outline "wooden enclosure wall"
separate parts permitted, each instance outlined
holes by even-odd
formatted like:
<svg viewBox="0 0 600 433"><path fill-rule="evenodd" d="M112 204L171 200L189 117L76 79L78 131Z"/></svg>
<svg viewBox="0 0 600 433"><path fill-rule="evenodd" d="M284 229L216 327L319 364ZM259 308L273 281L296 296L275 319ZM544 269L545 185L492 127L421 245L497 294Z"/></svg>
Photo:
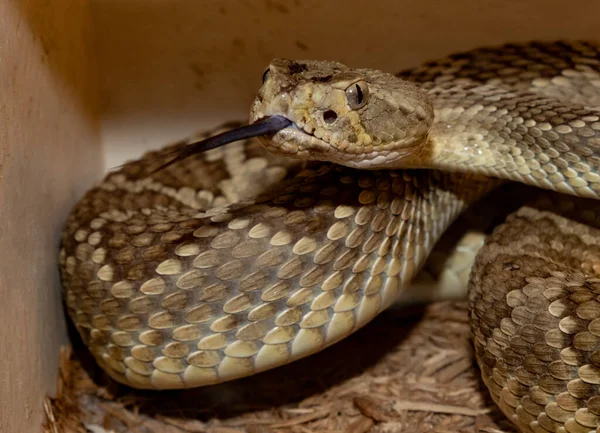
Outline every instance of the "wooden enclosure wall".
<svg viewBox="0 0 600 433"><path fill-rule="evenodd" d="M54 394L60 345L66 341L64 320L60 298L57 262L59 234L68 210L80 195L101 172L102 160L98 121L95 115L96 96L90 19L88 3L83 1L57 0L36 0L24 1L2 0L0 4L0 351L0 433L27 433L40 431L43 414L43 399L46 393Z"/></svg>

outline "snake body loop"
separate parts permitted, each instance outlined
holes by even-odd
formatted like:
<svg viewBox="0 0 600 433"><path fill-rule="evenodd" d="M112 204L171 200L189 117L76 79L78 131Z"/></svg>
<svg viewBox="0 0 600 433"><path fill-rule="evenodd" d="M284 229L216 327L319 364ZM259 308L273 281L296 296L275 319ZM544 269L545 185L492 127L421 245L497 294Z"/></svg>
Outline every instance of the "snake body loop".
<svg viewBox="0 0 600 433"><path fill-rule="evenodd" d="M99 364L116 380L137 388L174 389L218 383L266 370L321 350L361 328L392 303L418 273L440 236L467 207L501 184L510 180L542 188L539 199L514 213L494 231L478 255L469 284L470 313L477 358L485 384L502 410L523 432L590 431L600 426L600 279L600 203L600 46L590 42L530 43L472 50L393 75L366 69L352 69L335 62L273 60L250 111L251 123L272 116L288 120L261 136L196 154L186 141L149 153L108 175L73 208L63 232L60 265L68 313ZM171 155L186 155L170 165Z"/></svg>

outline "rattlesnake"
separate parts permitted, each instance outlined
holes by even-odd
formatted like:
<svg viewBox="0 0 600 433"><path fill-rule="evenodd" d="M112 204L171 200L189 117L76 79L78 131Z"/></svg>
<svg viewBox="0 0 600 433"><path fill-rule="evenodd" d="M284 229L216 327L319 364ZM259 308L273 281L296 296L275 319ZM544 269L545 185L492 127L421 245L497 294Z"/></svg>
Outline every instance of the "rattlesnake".
<svg viewBox="0 0 600 433"><path fill-rule="evenodd" d="M509 216L505 223L496 228L478 255L469 285L470 312L477 358L484 381L503 412L524 432L588 432L600 425L600 303L595 299L600 292L600 202L600 45L590 42L531 42L467 51L393 75L371 69L354 69L333 61L296 61L276 59L269 65L250 113L251 126L232 134L242 140L200 153L223 142L179 142L124 165L90 190L72 210L63 233L60 263L67 311L97 361L115 380L137 388L168 389L200 386L234 379L281 365L323 349L363 326L394 302L420 269L440 236L467 207L504 182L513 181L540 187L540 198ZM225 132L220 141L231 141L231 133Z"/></svg>

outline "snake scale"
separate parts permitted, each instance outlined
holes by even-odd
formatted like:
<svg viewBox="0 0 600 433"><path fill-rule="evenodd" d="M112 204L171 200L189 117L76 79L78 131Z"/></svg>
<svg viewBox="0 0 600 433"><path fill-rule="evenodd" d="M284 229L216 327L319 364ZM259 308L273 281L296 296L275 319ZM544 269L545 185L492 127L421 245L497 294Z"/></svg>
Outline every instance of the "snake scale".
<svg viewBox="0 0 600 433"><path fill-rule="evenodd" d="M67 311L97 362L113 379L136 388L175 389L213 384L257 373L315 353L356 331L393 303L419 271L439 237L466 208L506 181L539 186L540 198L516 211L494 230L477 256L469 284L470 317L476 356L486 386L501 409L523 432L591 432L600 426L600 157L600 45L587 41L513 43L458 53L394 75L375 70L349 68L337 62L272 60L250 111L250 127L268 126L226 146L195 152L198 136L149 153L109 174L74 206L63 231L60 264Z"/></svg>

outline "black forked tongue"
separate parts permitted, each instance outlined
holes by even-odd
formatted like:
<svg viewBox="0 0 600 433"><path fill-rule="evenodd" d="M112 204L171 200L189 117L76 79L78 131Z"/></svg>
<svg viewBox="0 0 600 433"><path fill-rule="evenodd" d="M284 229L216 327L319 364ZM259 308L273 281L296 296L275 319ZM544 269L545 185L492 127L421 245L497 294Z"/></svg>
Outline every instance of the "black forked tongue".
<svg viewBox="0 0 600 433"><path fill-rule="evenodd" d="M191 143L179 150L174 158L151 172L155 173L175 163L183 160L195 154L201 153L224 145L233 142L263 135L278 132L293 123L285 117L276 115L263 118L251 124L247 125L227 131L200 141Z"/></svg>

